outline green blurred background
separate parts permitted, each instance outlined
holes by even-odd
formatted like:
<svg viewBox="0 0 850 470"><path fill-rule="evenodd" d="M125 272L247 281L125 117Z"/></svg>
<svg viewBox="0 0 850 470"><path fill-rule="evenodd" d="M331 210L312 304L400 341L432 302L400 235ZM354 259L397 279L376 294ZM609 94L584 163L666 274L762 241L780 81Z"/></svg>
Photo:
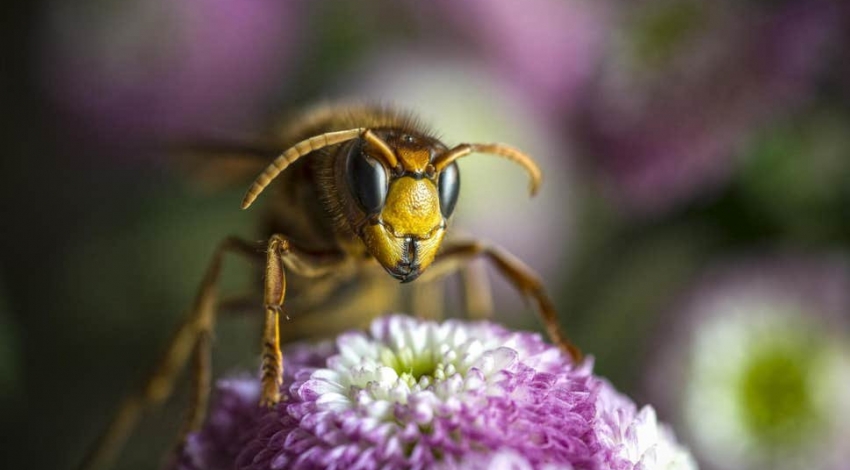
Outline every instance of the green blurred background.
<svg viewBox="0 0 850 470"><path fill-rule="evenodd" d="M665 400L651 377L661 365L677 321L688 313L679 307L712 268L768 259L765 279L795 263L770 263L790 256L840 268L824 274L833 294L814 294L813 305L831 295L842 298L827 328L847 341L846 266L850 233L850 14L843 1L787 1L608 0L311 2L283 0L85 1L20 2L3 20L4 153L0 170L3 194L0 263L0 405L4 468L71 468L102 428L121 397L139 386L191 299L215 244L230 233L257 240L258 211L239 211L242 186L211 190L186 177L169 155L153 150L161 142L182 136L254 135L279 117L323 100L370 99L418 110L450 145L466 141L503 141L524 149L539 159L546 178L540 198L527 199L524 176L509 163L481 157L461 162L463 189L454 229L501 243L542 273L570 336L596 359L596 370L641 403ZM148 414L123 455L118 468L150 468L157 465L177 430L186 392L185 382L167 406ZM256 368L258 319L251 316L221 319L216 338L216 374ZM505 284L495 279L499 320L514 328L540 329L536 320ZM253 271L235 261L225 270L225 292L238 292L252 281ZM676 404L659 406L662 419L679 424ZM671 380L663 385L672 396L685 385Z"/></svg>

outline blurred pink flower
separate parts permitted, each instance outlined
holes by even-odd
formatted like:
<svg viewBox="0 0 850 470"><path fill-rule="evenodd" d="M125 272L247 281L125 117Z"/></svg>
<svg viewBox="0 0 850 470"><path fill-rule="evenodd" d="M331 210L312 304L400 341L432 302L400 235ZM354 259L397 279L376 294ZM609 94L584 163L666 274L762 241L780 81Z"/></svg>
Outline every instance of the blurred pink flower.
<svg viewBox="0 0 850 470"><path fill-rule="evenodd" d="M512 81L543 111L558 112L572 108L599 62L608 30L608 10L605 3L588 0L545 0L503 1L473 0L461 1L445 0L439 3L446 13L447 18L462 34L467 34L483 53L484 58L491 62L499 75Z"/></svg>
<svg viewBox="0 0 850 470"><path fill-rule="evenodd" d="M42 85L73 132L98 142L127 148L167 134L186 133L196 130L245 128L245 122L261 121L264 102L283 86L282 76L297 47L299 9L294 2L273 0L232 1L226 0L190 0L175 2L153 0L148 2L92 2L69 4L56 2L44 11L40 72Z"/></svg>
<svg viewBox="0 0 850 470"><path fill-rule="evenodd" d="M672 2L656 1L623 11L626 26L620 40L615 42L593 90L588 93L579 127L588 155L609 181L608 189L626 210L644 214L662 213L726 182L735 166L735 152L752 131L807 100L815 89L817 79L829 53L830 42L840 30L836 1L791 1L779 6L760 3L734 4L727 2Z"/></svg>

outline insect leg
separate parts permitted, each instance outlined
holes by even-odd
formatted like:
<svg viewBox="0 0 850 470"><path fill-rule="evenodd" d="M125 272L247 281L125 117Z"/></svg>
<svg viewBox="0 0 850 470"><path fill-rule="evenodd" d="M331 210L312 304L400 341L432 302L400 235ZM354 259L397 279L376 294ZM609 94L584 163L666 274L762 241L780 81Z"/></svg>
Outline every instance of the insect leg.
<svg viewBox="0 0 850 470"><path fill-rule="evenodd" d="M114 461L144 410L162 403L171 395L175 381L194 350L195 356L195 369L193 377L192 403L184 425L180 443L185 434L198 427L203 420L209 389L210 374L209 365L209 342L215 322L217 287L223 255L228 252L234 252L254 259L262 255L254 244L230 236L220 243L206 272L191 309L172 337L141 392L126 397L119 407L105 431L78 468L88 469L107 468Z"/></svg>
<svg viewBox="0 0 850 470"><path fill-rule="evenodd" d="M463 292L464 307L468 316L473 319L485 319L492 318L494 309L491 288L486 267L477 260L474 260L463 265L460 270L460 275Z"/></svg>
<svg viewBox="0 0 850 470"><path fill-rule="evenodd" d="M577 363L582 359L582 353L561 332L553 302L545 292L542 282L534 272L522 262L501 248L478 241L467 241L446 245L433 263L432 268L439 264L443 264L447 267L453 265L457 269L478 257L485 257L505 279L509 281L518 291L533 300L551 340L570 355Z"/></svg>
<svg viewBox="0 0 850 470"><path fill-rule="evenodd" d="M286 289L285 269L303 277L312 278L329 274L340 266L344 258L336 254L315 255L303 252L294 247L286 237L275 233L269 238L266 259L264 294L265 326L263 331L262 352L262 392L260 404L264 406L273 406L280 401L280 389L283 379L283 365L280 347L279 317L282 312Z"/></svg>
<svg viewBox="0 0 850 470"><path fill-rule="evenodd" d="M459 273L461 282L463 307L465 312L469 318L478 319L491 318L493 311L493 303L488 274L485 266L472 258L456 257L437 262L442 255L438 254L437 259L412 285L412 313L428 318L442 318L442 309L434 306L436 298L442 307L444 292L444 278L453 273ZM440 315L435 315L435 310Z"/></svg>
<svg viewBox="0 0 850 470"><path fill-rule="evenodd" d="M444 277L451 273L440 268L449 268L453 271L459 271L462 291L463 310L470 319L482 319L491 318L493 313L493 300L486 268L477 261L471 261L458 266L444 265L434 271L433 276L430 269L416 282L411 283L411 312L419 317L431 319L440 319L444 318L445 286Z"/></svg>
<svg viewBox="0 0 850 470"><path fill-rule="evenodd" d="M305 292L300 292L297 299L287 299L287 309L297 310L298 315L292 318L287 329L281 331L281 339L284 344L296 340L315 339L337 335L352 328L365 329L374 318L387 312L398 311L402 298L397 281L387 276L383 269L378 270L348 271L342 269L333 271L336 290L318 297L312 292L316 287L322 292L329 292L322 283L329 280L329 277L318 278L307 286ZM419 279L410 286L419 283Z"/></svg>

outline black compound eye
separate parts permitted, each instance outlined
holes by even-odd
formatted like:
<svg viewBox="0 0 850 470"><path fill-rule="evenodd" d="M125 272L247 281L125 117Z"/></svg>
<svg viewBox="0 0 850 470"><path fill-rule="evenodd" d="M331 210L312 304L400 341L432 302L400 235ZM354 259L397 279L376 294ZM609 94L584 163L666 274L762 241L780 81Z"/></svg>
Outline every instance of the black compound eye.
<svg viewBox="0 0 850 470"><path fill-rule="evenodd" d="M349 188L363 209L370 214L380 212L385 202L388 189L387 173L382 164L376 160L366 155L363 151L362 141L356 141L352 146L347 156L347 180Z"/></svg>
<svg viewBox="0 0 850 470"><path fill-rule="evenodd" d="M460 181L458 168L456 163L452 163L443 170L439 177L438 187L441 211L445 218L449 218L453 212L457 202L460 186Z"/></svg>

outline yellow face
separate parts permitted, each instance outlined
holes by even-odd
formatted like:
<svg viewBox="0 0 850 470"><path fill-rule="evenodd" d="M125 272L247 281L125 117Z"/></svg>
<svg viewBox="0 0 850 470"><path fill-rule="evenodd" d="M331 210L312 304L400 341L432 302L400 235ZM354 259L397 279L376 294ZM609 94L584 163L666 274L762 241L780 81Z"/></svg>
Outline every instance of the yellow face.
<svg viewBox="0 0 850 470"><path fill-rule="evenodd" d="M446 230L446 221L454 208L460 183L455 165L436 175L431 160L445 148L437 142L417 136L382 134L386 147L377 149L367 144L354 145L348 156L348 182L361 210L366 216L358 232L368 252L394 277L406 283L417 278L435 260ZM389 157L378 152L391 153Z"/></svg>
<svg viewBox="0 0 850 470"><path fill-rule="evenodd" d="M385 205L378 218L363 228L362 238L368 250L389 273L403 282L413 281L433 262L445 233L445 225L440 209L438 191L434 182L428 179L415 179L410 176L404 176L393 181L389 187Z"/></svg>

